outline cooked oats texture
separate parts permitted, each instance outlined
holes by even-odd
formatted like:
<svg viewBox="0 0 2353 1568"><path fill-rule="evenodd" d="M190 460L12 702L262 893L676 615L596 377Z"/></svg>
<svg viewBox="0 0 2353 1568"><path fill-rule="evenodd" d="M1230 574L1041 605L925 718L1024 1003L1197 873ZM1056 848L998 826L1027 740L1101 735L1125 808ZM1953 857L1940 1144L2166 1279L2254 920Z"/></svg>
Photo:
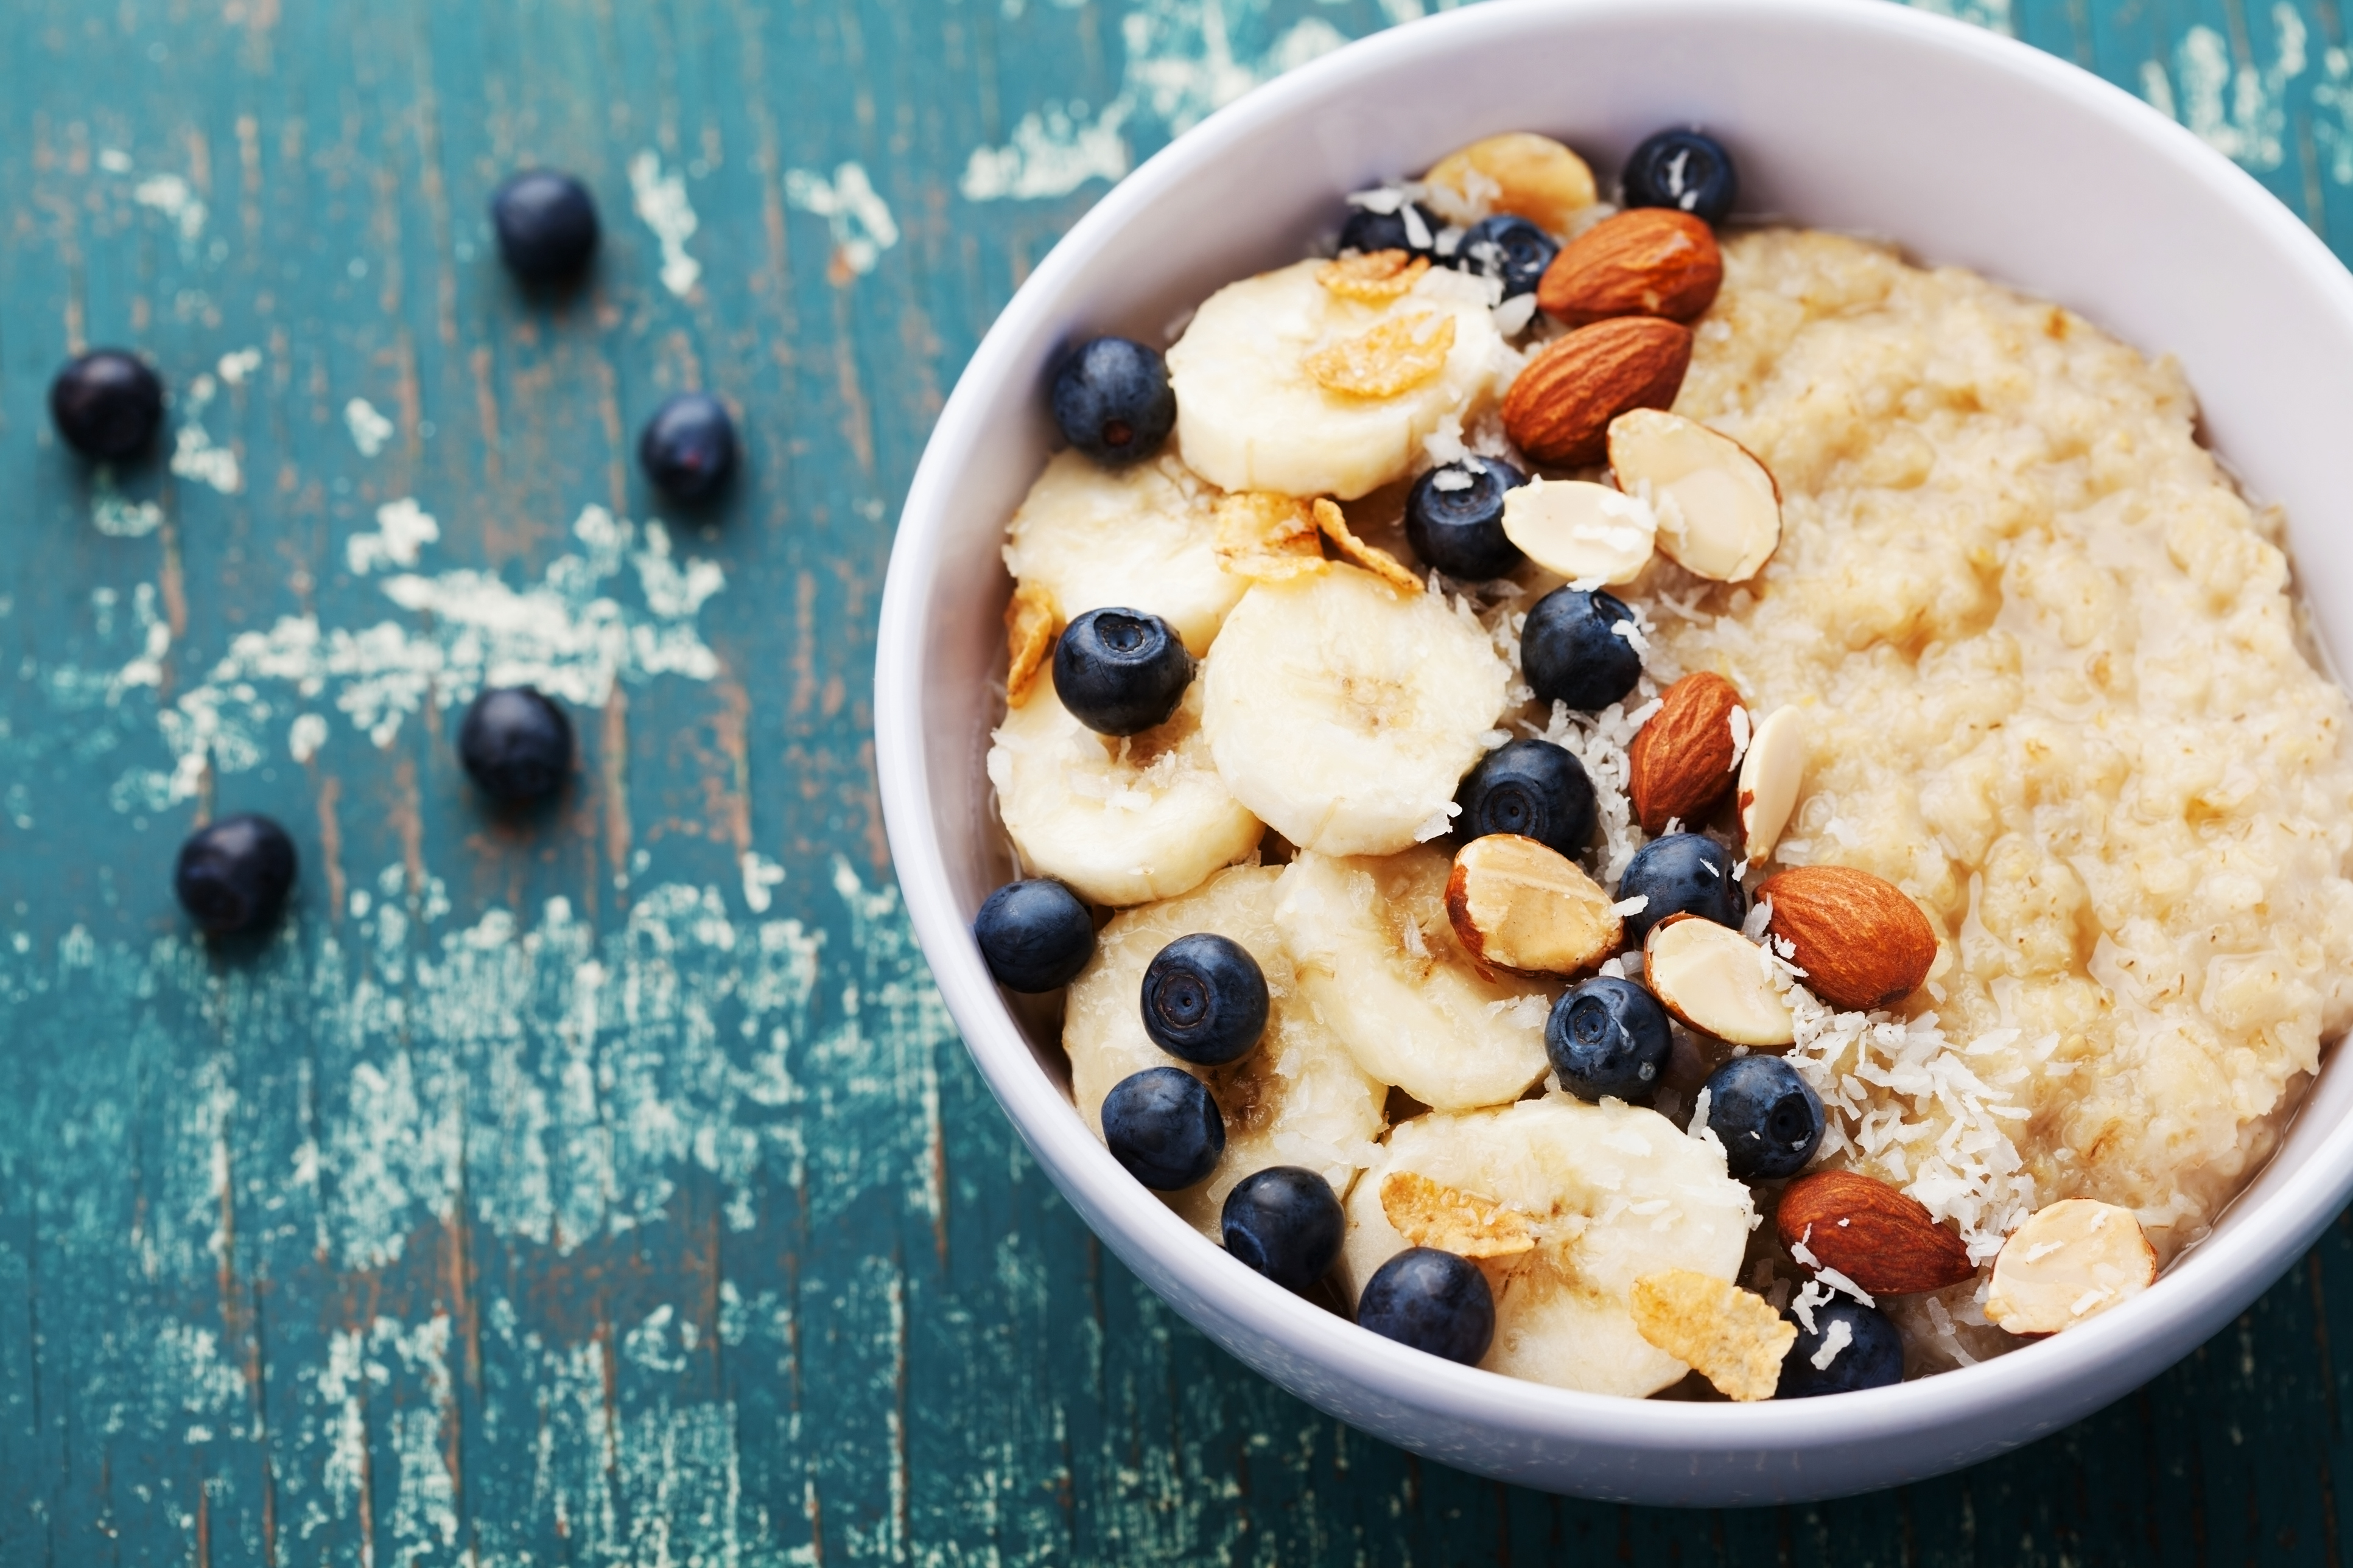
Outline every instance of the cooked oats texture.
<svg viewBox="0 0 2353 1568"><path fill-rule="evenodd" d="M1778 478L1785 500L1784 541L1760 576L1739 589L1697 583L1699 619L1662 616L1656 634L1681 665L1726 674L1758 712L1803 708L1810 751L1802 803L1776 861L1852 865L1893 880L1922 903L1939 930L1937 968L1908 1011L1934 1011L1978 1077L2027 1113L2008 1124L2040 1204L2080 1195L2132 1208L2166 1258L2197 1237L2272 1149L2322 1049L2353 1017L2353 768L2346 757L2347 700L2300 637L2277 515L2253 509L2195 437L2192 394L2173 362L2148 359L2073 314L1958 269L1918 269L1875 245L1820 233L1766 230L1726 244L1726 275L1675 408L1742 441ZM1950 1127L1887 1084L1863 1084L1880 1107L1836 1161L1902 1183Z"/></svg>

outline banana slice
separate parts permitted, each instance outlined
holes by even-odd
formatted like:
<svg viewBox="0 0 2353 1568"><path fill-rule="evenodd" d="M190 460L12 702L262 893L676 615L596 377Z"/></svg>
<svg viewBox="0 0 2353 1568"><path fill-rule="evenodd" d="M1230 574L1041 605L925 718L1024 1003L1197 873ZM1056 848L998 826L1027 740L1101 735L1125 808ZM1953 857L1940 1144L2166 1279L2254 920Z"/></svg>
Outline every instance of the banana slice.
<svg viewBox="0 0 2353 1568"><path fill-rule="evenodd" d="M1008 711L986 762L1004 825L1030 869L1062 880L1092 902L1120 907L1187 892L1218 869L1250 856L1262 837L1261 825L1228 790L1216 771L1201 725L1202 686L1197 679L1171 720L1152 731L1123 739L1103 736L1081 724L1058 700L1050 663L1039 670L1027 702Z"/></svg>
<svg viewBox="0 0 2353 1568"><path fill-rule="evenodd" d="M1731 1281L1742 1260L1755 1213L1746 1186L1727 1176L1721 1150L1686 1137L1659 1113L1612 1100L1597 1106L1555 1094L1494 1110L1418 1117L1391 1130L1384 1158L1361 1177L1346 1205L1347 1229L1341 1266L1351 1300L1379 1266L1408 1246L1383 1209L1381 1189L1391 1172L1408 1172L1513 1209L1538 1233L1535 1249L1482 1259L1496 1302L1495 1335L1483 1369L1578 1391L1643 1397L1683 1378L1688 1367L1643 1338L1629 1308L1637 1279L1681 1268Z"/></svg>
<svg viewBox="0 0 2353 1568"><path fill-rule="evenodd" d="M1387 858L1341 858L1304 852L1284 870L1274 918L1303 992L1367 1074L1442 1110L1510 1102L1546 1071L1544 1023L1563 984L1521 974L1486 977L1457 939L1444 902L1451 863L1439 849L1418 847Z"/></svg>
<svg viewBox="0 0 2353 1568"><path fill-rule="evenodd" d="M1503 710L1511 672L1481 626L1430 594L1402 595L1364 570L1336 566L1330 571L1254 586L1229 616L1196 683L1204 694L1203 723L1219 773L1235 797L1295 845L1333 854L1387 854L1443 833L1461 777L1483 755L1484 739Z"/></svg>
<svg viewBox="0 0 2353 1568"><path fill-rule="evenodd" d="M1220 489L1355 499L1408 474L1425 439L1450 413L1469 416L1493 395L1497 369L1510 360L1491 319L1484 282L1449 269L1430 269L1394 301L1369 301L1329 289L1317 279L1325 263L1310 260L1229 285L1205 301L1166 358L1178 405L1177 439L1187 464ZM1451 321L1453 335L1436 368L1388 395L1361 395L1328 389L1310 369L1310 361L1361 342L1369 353L1414 355L1435 345ZM1367 375L1355 384L1394 387L1407 377Z"/></svg>
<svg viewBox="0 0 2353 1568"><path fill-rule="evenodd" d="M1170 622L1196 658L1206 652L1225 616L1250 584L1222 569L1216 550L1215 493L1172 455L1125 469L1109 469L1072 449L1051 459L1009 523L1003 557L1016 580L1049 590L1065 622L1094 608L1116 605L1147 611Z"/></svg>
<svg viewBox="0 0 2353 1568"><path fill-rule="evenodd" d="M1218 1168L1207 1183L1163 1199L1214 1240L1225 1195L1246 1175L1277 1163L1318 1170L1344 1198L1356 1172L1380 1152L1373 1142L1383 1127L1386 1089L1363 1073L1301 994L1272 921L1278 868L1239 867L1224 870L1187 895L1116 915L1098 935L1095 955L1067 993L1063 1041L1072 1067L1074 1101L1088 1128L1101 1137L1101 1102L1118 1081L1148 1067L1175 1066L1207 1080L1226 1118L1229 1142ZM1201 1068L1165 1054L1149 1040L1141 1021L1140 994L1143 972L1168 941L1198 931L1214 931L1241 943L1261 964L1270 990L1270 1021L1257 1050L1227 1068Z"/></svg>

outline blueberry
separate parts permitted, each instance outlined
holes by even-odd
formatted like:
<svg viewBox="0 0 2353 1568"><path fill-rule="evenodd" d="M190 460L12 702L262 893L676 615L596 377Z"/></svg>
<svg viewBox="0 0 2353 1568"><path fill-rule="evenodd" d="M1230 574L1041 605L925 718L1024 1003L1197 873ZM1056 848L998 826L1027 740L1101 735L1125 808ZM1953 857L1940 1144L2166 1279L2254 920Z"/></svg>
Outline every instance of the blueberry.
<svg viewBox="0 0 2353 1568"><path fill-rule="evenodd" d="M1155 453L1175 426L1177 405L1164 357L1156 351L1128 339L1106 336L1083 343L1062 362L1053 376L1050 396L1051 414L1065 440L1098 462L1115 466L1135 463Z"/></svg>
<svg viewBox="0 0 2353 1568"><path fill-rule="evenodd" d="M700 500L716 491L733 472L738 452L734 426L724 406L715 398L699 392L674 395L659 407L644 426L639 442L639 459L653 485L678 501Z"/></svg>
<svg viewBox="0 0 2353 1568"><path fill-rule="evenodd" d="M1624 698L1634 687L1641 672L1641 658L1630 640L1610 628L1633 618L1628 607L1612 595L1564 587L1546 595L1529 614L1522 633L1522 666L1530 686L1541 700L1566 703L1572 710L1597 711Z"/></svg>
<svg viewBox="0 0 2353 1568"><path fill-rule="evenodd" d="M49 394L50 411L58 434L79 453L97 460L119 460L132 456L149 446L163 422L164 396L162 383L152 369L125 351L98 349L79 356L62 368L52 382Z"/></svg>
<svg viewBox="0 0 2353 1568"><path fill-rule="evenodd" d="M1614 895L1620 903L1639 896L1649 900L1641 910L1623 918L1627 944L1638 946L1651 927L1671 914L1691 913L1736 930L1746 916L1746 896L1733 875L1732 857L1721 845L1699 833L1676 833L1653 840L1634 854Z"/></svg>
<svg viewBox="0 0 2353 1568"><path fill-rule="evenodd" d="M1082 724L1103 734L1132 735L1162 724L1174 713L1194 675L1194 663L1174 628L1157 616L1127 608L1105 607L1086 612L1072 620L1058 640L1053 656L1053 678L1058 698Z"/></svg>
<svg viewBox="0 0 2353 1568"><path fill-rule="evenodd" d="M1653 1097L1672 1049L1669 1019L1662 1006L1641 986L1624 979L1602 976L1582 982L1562 996L1548 1016L1545 1037L1547 1056L1565 1088L1590 1103L1609 1096L1635 1104L1648 1104Z"/></svg>
<svg viewBox="0 0 2353 1568"><path fill-rule="evenodd" d="M574 734L568 719L558 706L533 688L522 687L485 690L469 706L459 729L459 758L475 784L492 798L505 804L528 804L555 794L571 772Z"/></svg>
<svg viewBox="0 0 2353 1568"><path fill-rule="evenodd" d="M1114 1086L1103 1102L1102 1122L1108 1148L1120 1163L1143 1184L1156 1191L1176 1191L1208 1178L1224 1152L1227 1134L1220 1111L1203 1082L1176 1068L1158 1066L1135 1073Z"/></svg>
<svg viewBox="0 0 2353 1568"><path fill-rule="evenodd" d="M1525 483L1525 476L1511 465L1491 458L1470 457L1425 472L1413 485L1407 501L1406 529L1409 544L1422 562L1451 576L1469 582L1483 582L1501 577L1516 568L1525 557L1503 532L1504 495Z"/></svg>
<svg viewBox="0 0 2353 1568"><path fill-rule="evenodd" d="M1892 1385L1902 1382L1905 1368L1900 1330L1884 1312L1842 1298L1811 1309L1816 1327L1809 1331L1799 1321L1784 1313L1799 1328L1799 1337L1786 1355L1775 1397L1783 1399L1810 1397ZM1840 1323L1847 1326L1846 1341L1823 1367L1814 1364Z"/></svg>
<svg viewBox="0 0 2353 1568"><path fill-rule="evenodd" d="M1400 248L1415 255L1432 256L1435 250L1436 237L1445 225L1419 204L1406 204L1394 212L1382 213L1354 206L1341 231L1338 248L1367 253ZM1411 221L1405 216L1409 210L1415 216Z"/></svg>
<svg viewBox="0 0 2353 1568"><path fill-rule="evenodd" d="M1819 1146L1825 1130L1824 1108L1814 1091L1785 1060L1775 1057L1752 1055L1728 1059L1709 1077L1704 1089L1708 1096L1707 1123L1725 1147L1729 1174L1740 1179L1777 1179L1794 1175L1805 1166Z"/></svg>
<svg viewBox="0 0 2353 1568"><path fill-rule="evenodd" d="M1388 1260L1365 1285L1356 1309L1358 1325L1410 1347L1465 1365L1474 1364L1486 1353L1493 1336L1494 1308L1492 1291L1477 1266L1458 1255L1434 1248L1414 1247Z"/></svg>
<svg viewBox="0 0 2353 1568"><path fill-rule="evenodd" d="M1580 760L1562 747L1538 739L1514 740L1487 753L1464 779L1456 795L1462 810L1456 823L1456 835L1464 841L1492 834L1513 834L1535 839L1572 858L1589 844L1597 822L1596 791Z"/></svg>
<svg viewBox="0 0 2353 1568"><path fill-rule="evenodd" d="M1198 1065L1217 1066L1238 1060L1256 1047L1269 1019L1269 990L1260 965L1246 949L1225 936L1203 932L1180 937L1166 945L1148 965L1141 985L1141 1013L1146 1033L1165 1052Z"/></svg>
<svg viewBox="0 0 2353 1568"><path fill-rule="evenodd" d="M1251 1174L1231 1189L1220 1215L1222 1238L1229 1252L1265 1277L1291 1290L1303 1290L1327 1273L1341 1250L1345 1226L1341 1204L1325 1179L1316 1173L1295 1166L1273 1166Z"/></svg>
<svg viewBox="0 0 2353 1568"><path fill-rule="evenodd" d="M223 935L254 930L272 921L283 906L296 874L296 854L290 839L278 824L266 816L248 814L221 818L192 834L180 847L174 871L174 889L177 898L198 925L209 934Z"/></svg>
<svg viewBox="0 0 2353 1568"><path fill-rule="evenodd" d="M569 174L545 170L531 170L511 176L492 195L490 211L501 257L512 270L524 279L541 282L576 274L588 261L600 237L596 203L583 184Z"/></svg>
<svg viewBox="0 0 2353 1568"><path fill-rule="evenodd" d="M1721 223L1733 208L1739 186L1733 159L1722 143L1699 131L1684 129L1657 132L1638 146L1625 168L1622 182L1626 207L1669 207L1693 214L1712 226Z"/></svg>
<svg viewBox="0 0 2353 1568"><path fill-rule="evenodd" d="M1095 929L1085 905L1063 883L1049 879L1016 880L996 889L984 902L974 922L975 935L990 973L1005 988L1020 993L1043 993L1067 986L1087 964L1095 948Z"/></svg>
<svg viewBox="0 0 2353 1568"><path fill-rule="evenodd" d="M1466 231L1457 247L1455 265L1467 273L1501 281L1504 299L1534 292L1542 276L1558 252L1559 245L1535 224L1518 216L1500 214L1478 221Z"/></svg>

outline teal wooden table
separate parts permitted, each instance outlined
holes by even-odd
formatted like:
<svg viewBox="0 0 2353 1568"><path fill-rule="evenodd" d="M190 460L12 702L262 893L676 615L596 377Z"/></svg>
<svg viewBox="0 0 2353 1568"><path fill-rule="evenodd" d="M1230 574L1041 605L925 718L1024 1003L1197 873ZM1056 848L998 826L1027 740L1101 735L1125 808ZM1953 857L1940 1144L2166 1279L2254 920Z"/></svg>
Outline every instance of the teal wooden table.
<svg viewBox="0 0 2353 1568"><path fill-rule="evenodd" d="M1406 0L859 0L765 9L744 0L16 0L0 14L0 1563L4 1564L1666 1562L1727 1563L2338 1563L2353 1244L2344 1222L2239 1324L2135 1397L2021 1454L1936 1483L1829 1506L1704 1516L1581 1504L1470 1479L1348 1432L1247 1373L1155 1303L1059 1203L968 1067L908 933L879 826L869 744L871 634L893 516L935 410L992 315L1057 236L1135 159L1270 74L1420 9ZM1966 14L2094 68L2168 108L2353 249L2353 65L2331 0L1968 0ZM194 943L168 897L169 857L193 824L231 808L280 816L303 857L294 918L266 943ZM485 816L453 763L454 711L485 680L532 679L575 706L584 756L561 806L522 823ZM43 411L48 375L86 343L136 345L173 386L172 428L153 461L94 473L59 449ZM494 264L482 212L496 181L528 162L577 170L602 201L607 243L586 289L528 297ZM743 411L749 471L714 510L681 513L646 494L628 452L652 404L681 386L714 389Z"/></svg>

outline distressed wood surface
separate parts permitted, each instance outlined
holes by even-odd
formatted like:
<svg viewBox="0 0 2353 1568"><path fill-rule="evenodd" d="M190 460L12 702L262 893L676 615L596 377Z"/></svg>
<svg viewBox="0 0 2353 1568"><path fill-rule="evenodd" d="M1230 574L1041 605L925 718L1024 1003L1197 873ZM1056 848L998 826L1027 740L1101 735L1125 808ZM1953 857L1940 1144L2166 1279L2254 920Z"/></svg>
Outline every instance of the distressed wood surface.
<svg viewBox="0 0 2353 1568"><path fill-rule="evenodd" d="M867 0L765 9L744 1L15 0L0 19L0 1564L1567 1561L1816 1563L2338 1563L2336 1486L2353 1465L2332 1347L2353 1325L2353 1229L2342 1223L2241 1321L2135 1397L2022 1453L1937 1483L1824 1507L1689 1515L1564 1502L1424 1465L1314 1414L1215 1352L1108 1259L1043 1182L965 1060L910 940L876 820L867 710L872 627L892 517L937 405L993 313L1060 232L1138 156L1271 73L1419 9L1408 0ZM2331 0L1971 0L1961 9L2141 91L2242 162L2343 248L2353 245L2353 70ZM274 813L304 858L296 916L269 942L210 950L188 941L166 891L173 847L208 811ZM486 679L531 678L576 705L583 767L561 807L522 824L487 818L452 763L453 711ZM47 378L70 351L103 342L150 353L175 393L165 451L120 474L92 473L58 448L43 411ZM481 211L498 178L533 161L578 171L601 198L607 244L586 289L526 297L493 264ZM701 384L743 410L749 472L714 512L680 515L645 495L628 447L654 401Z"/></svg>

